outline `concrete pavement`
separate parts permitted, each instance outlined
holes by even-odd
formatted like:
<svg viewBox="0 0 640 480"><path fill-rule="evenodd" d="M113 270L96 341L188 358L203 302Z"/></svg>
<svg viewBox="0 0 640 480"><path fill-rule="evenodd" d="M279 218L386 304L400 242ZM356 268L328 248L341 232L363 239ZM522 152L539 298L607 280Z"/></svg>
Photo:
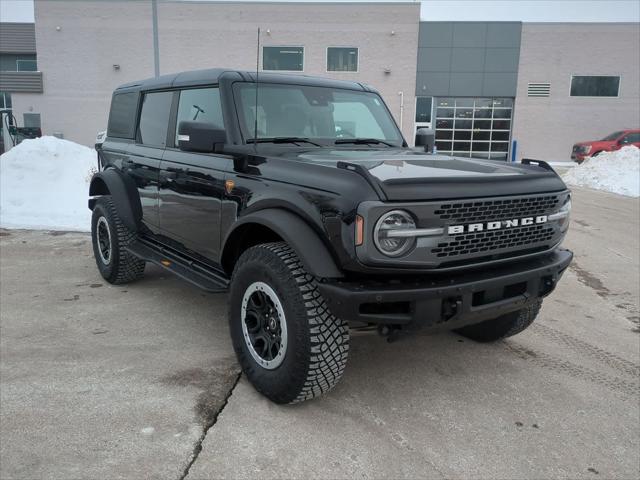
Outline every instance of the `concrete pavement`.
<svg viewBox="0 0 640 480"><path fill-rule="evenodd" d="M575 262L530 329L512 339L492 345L478 344L449 333L408 337L390 345L377 336L353 336L348 367L340 386L324 398L294 406L276 406L258 395L238 372L228 338L225 296L206 295L152 267L143 281L118 288L103 283L93 264L88 236L80 234L52 235L45 232L3 231L0 240L0 401L0 478L256 478L637 478L640 474L640 436L639 219L638 200L584 190L575 190L571 232L566 243L577 254Z"/></svg>

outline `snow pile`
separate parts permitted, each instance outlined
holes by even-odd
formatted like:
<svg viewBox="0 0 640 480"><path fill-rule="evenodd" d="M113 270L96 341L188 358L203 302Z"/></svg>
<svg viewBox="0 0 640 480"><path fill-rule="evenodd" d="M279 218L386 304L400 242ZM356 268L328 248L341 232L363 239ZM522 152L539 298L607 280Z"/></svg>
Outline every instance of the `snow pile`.
<svg viewBox="0 0 640 480"><path fill-rule="evenodd" d="M633 197L640 197L640 149L634 146L626 146L616 152L602 152L598 156L586 159L582 164L573 168L563 176L563 180L569 185L591 188Z"/></svg>
<svg viewBox="0 0 640 480"><path fill-rule="evenodd" d="M24 228L85 231L90 230L91 213L87 206L89 181L97 166L96 151L75 143L49 136L36 139L25 140L0 157L0 226L7 228Z"/></svg>

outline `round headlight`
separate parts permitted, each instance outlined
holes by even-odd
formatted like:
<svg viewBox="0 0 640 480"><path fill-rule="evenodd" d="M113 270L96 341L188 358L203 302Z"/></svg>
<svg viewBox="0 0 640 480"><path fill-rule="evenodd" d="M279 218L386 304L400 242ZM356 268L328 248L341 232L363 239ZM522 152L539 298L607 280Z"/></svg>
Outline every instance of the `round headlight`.
<svg viewBox="0 0 640 480"><path fill-rule="evenodd" d="M408 232L415 230L416 226L412 217L408 212L397 210L388 212L380 217L376 224L374 232L374 242L379 251L385 255L394 257L399 256L409 251L415 245L415 237Z"/></svg>

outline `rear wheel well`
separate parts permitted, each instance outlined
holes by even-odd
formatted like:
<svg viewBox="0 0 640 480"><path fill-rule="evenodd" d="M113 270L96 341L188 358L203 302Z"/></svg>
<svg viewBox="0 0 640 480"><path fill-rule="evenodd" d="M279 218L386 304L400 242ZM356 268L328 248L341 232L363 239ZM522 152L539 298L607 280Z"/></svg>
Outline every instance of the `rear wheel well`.
<svg viewBox="0 0 640 480"><path fill-rule="evenodd" d="M249 223L241 226L236 229L227 240L223 253L221 264L226 273L231 276L236 263L243 252L252 247L264 243L279 242L283 240L277 233L268 227L257 223Z"/></svg>
<svg viewBox="0 0 640 480"><path fill-rule="evenodd" d="M89 190L89 196L92 197L97 196L110 195L111 193L107 185L102 178L94 178L91 182ZM89 206L92 211L95 205L96 201L95 199L89 199Z"/></svg>
<svg viewBox="0 0 640 480"><path fill-rule="evenodd" d="M89 196L105 195L109 195L110 193L109 189L106 184L102 178L96 178L92 180L89 191Z"/></svg>

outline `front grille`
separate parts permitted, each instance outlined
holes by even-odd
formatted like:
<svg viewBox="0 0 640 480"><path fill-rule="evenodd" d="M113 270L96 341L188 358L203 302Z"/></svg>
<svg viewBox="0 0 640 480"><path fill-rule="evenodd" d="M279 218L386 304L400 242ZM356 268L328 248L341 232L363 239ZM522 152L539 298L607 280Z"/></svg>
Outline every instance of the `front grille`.
<svg viewBox="0 0 640 480"><path fill-rule="evenodd" d="M554 227L543 224L525 226L500 230L459 234L454 236L451 241L438 243L436 247L431 249L431 253L438 257L449 257L508 249L514 248L525 249L531 246L550 241L554 235Z"/></svg>
<svg viewBox="0 0 640 480"><path fill-rule="evenodd" d="M551 210L555 210L559 200L558 195L546 195L542 196L537 196L508 199L466 202L443 204L434 212L441 219L456 223L464 223L479 222L487 220L499 220L540 215L547 213Z"/></svg>

